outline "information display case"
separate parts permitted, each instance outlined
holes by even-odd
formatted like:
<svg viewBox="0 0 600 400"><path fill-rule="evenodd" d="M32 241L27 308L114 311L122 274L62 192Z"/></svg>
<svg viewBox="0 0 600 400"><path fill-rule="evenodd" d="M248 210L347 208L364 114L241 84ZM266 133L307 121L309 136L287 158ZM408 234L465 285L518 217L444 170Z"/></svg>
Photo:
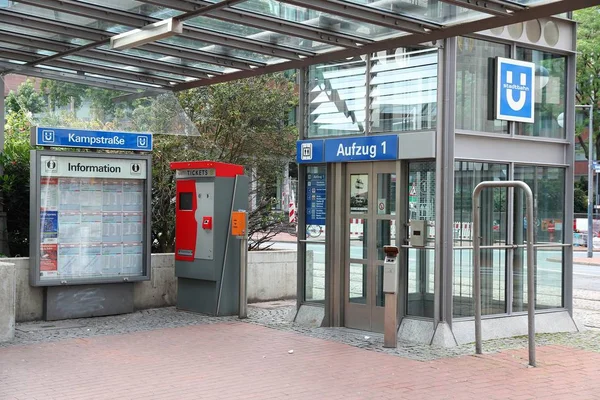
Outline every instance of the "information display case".
<svg viewBox="0 0 600 400"><path fill-rule="evenodd" d="M31 150L31 224L30 228L31 284L35 286L46 286L140 281L150 279L150 205L151 155L62 152Z"/></svg>

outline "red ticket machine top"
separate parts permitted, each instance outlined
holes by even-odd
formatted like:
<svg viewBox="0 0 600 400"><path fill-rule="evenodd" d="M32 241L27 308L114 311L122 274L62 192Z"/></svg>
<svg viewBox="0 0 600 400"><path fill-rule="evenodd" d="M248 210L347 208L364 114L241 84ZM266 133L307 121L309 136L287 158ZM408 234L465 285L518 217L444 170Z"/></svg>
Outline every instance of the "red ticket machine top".
<svg viewBox="0 0 600 400"><path fill-rule="evenodd" d="M244 174L244 166L234 164L212 161L208 161L194 161L172 162L170 165L171 170L214 170L216 173L212 176L221 177L233 177Z"/></svg>

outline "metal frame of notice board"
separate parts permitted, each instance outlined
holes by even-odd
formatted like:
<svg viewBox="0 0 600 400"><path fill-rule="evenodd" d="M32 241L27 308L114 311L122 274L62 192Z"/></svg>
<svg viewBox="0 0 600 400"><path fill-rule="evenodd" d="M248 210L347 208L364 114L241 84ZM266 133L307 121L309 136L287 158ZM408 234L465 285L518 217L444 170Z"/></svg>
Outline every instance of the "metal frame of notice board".
<svg viewBox="0 0 600 400"><path fill-rule="evenodd" d="M30 285L35 286L51 286L130 282L150 280L151 234L151 155L38 150L31 150L30 170ZM60 208L62 194L59 182L69 189L69 183L77 184L77 179L89 179L89 186L101 184L102 192L101 210L95 209L64 210ZM125 201L121 200L121 210L116 210L116 199L114 210L105 210L104 200L105 186L118 185L118 181L141 181L141 211L134 209L137 203L133 203L132 209L124 210ZM76 218L79 213L79 227L74 227L78 232L69 232L70 236L81 238L85 236L83 229L96 231L96 240L83 243L61 243L61 217L67 226L68 217ZM115 241L105 242L104 220L121 216L121 243ZM89 270L93 262L96 269L98 261L102 265L100 273L89 273L79 264L80 270L72 273L68 276L60 276L60 267L67 271L67 267L60 263L67 259L72 263L86 263ZM136 260L141 245L141 273L126 272L122 266L126 247L134 255L129 258ZM130 224L137 225L137 219L141 219L141 227L136 227L135 239L140 238L139 242L133 240L124 244L124 219L127 215L131 219ZM45 182L46 190L53 184L56 207L42 207L42 178L50 180ZM117 268L104 268L104 262L116 253L117 265L119 245L121 246L121 271L116 273ZM87 254L76 254L78 245L80 251L86 248ZM130 196L140 197L134 194L136 188L130 188ZM84 213L87 217L86 226L82 227ZM98 242L97 229L101 229L101 236ZM41 272L49 272L55 272L42 277ZM46 194L46 202L53 195ZM136 231L141 228L141 238ZM69 165L69 159L76 161ZM42 270L42 260L46 264ZM128 168L130 177L125 177L127 173ZM97 176L84 176L93 173ZM43 156L45 165L41 165ZM145 174L142 166L145 162ZM113 173L118 175L111 179ZM70 247L71 254L66 253ZM101 223L98 227L98 217ZM41 175L44 167L45 174Z"/></svg>

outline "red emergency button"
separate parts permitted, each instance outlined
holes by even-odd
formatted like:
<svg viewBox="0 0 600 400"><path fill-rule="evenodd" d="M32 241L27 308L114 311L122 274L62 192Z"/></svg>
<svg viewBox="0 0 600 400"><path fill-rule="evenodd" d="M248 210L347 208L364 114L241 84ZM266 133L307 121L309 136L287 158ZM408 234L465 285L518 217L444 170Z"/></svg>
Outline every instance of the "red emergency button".
<svg viewBox="0 0 600 400"><path fill-rule="evenodd" d="M202 219L202 228L206 230L212 230L213 226L213 221L212 217L208 216L204 216Z"/></svg>

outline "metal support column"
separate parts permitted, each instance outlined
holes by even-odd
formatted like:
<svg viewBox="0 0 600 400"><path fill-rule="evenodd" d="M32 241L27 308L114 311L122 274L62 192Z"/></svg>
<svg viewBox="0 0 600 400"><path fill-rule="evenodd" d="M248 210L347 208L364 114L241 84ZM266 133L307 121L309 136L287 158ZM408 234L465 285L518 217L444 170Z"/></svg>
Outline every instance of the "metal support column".
<svg viewBox="0 0 600 400"><path fill-rule="evenodd" d="M7 238L7 228L6 213L3 206L3 199L1 191L0 193L0 254L6 255L10 255ZM5 138L4 134L5 118L5 106L4 91L5 89L3 76L0 76L0 120L1 124L0 129L0 153L4 152L4 146ZM0 177L4 173L2 165L0 165Z"/></svg>

